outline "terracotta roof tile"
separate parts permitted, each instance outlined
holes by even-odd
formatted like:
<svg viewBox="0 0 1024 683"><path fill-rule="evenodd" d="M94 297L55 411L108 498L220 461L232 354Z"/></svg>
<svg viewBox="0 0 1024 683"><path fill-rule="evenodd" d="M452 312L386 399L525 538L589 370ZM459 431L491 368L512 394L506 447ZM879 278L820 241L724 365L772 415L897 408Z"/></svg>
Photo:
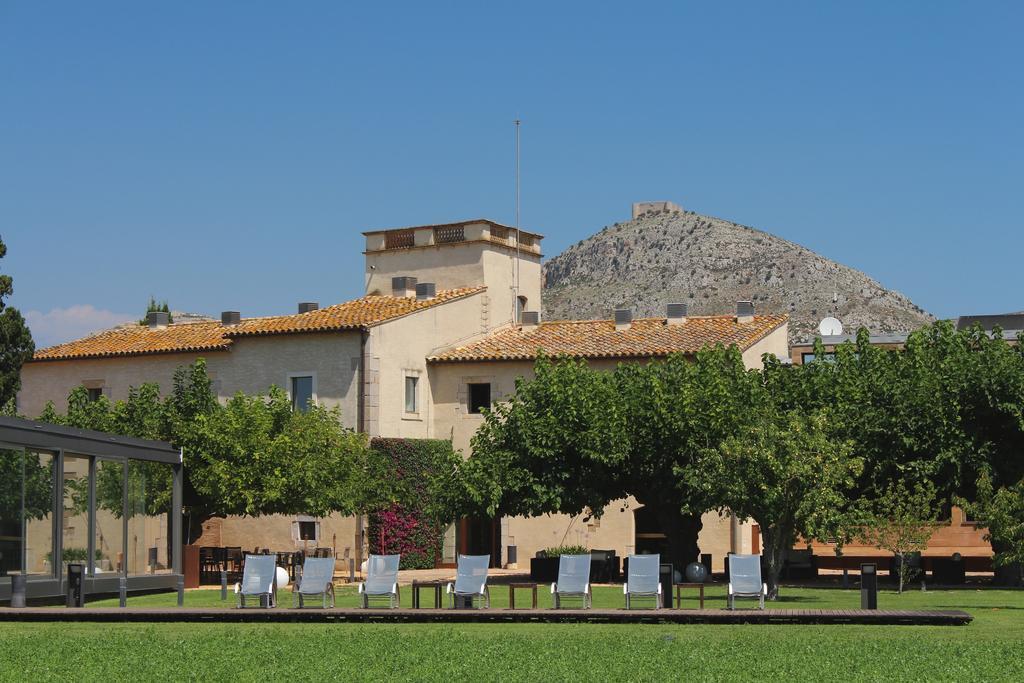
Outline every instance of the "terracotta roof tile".
<svg viewBox="0 0 1024 683"><path fill-rule="evenodd" d="M224 337L223 328L219 322L172 324L162 329L151 329L146 325L132 325L111 329L92 336L36 351L33 357L34 361L127 356L164 353L226 350L232 342Z"/></svg>
<svg viewBox="0 0 1024 683"><path fill-rule="evenodd" d="M373 295L302 314L243 319L238 325L224 326L217 322L173 324L161 329L152 329L145 325L132 325L108 330L92 336L36 351L32 361L41 361L132 356L153 354L228 350L236 337L267 335L323 332L367 328L450 301L466 297L484 291L484 286L440 291L432 300Z"/></svg>
<svg viewBox="0 0 1024 683"><path fill-rule="evenodd" d="M628 358L665 356L674 353L694 353L707 345L736 345L743 351L786 322L789 317L784 315L756 316L750 323L738 323L733 316L689 317L683 325L669 325L664 318L636 319L627 330L616 331L614 321L608 320L543 322L534 328L510 328L496 332L478 341L443 352L427 359L433 363L505 360L533 360L540 349L552 356L566 356L582 358Z"/></svg>
<svg viewBox="0 0 1024 683"><path fill-rule="evenodd" d="M483 291L484 286L437 291L435 298L423 300L393 296L371 295L355 300L323 308L303 314L244 319L239 324L227 329L225 336L232 337L329 331L369 327L402 316Z"/></svg>

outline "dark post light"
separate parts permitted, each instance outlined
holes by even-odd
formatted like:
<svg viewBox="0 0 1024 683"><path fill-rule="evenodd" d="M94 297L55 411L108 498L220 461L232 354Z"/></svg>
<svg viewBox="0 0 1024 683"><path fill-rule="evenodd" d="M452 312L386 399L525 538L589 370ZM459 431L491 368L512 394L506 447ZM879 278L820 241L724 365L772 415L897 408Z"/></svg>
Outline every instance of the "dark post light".
<svg viewBox="0 0 1024 683"><path fill-rule="evenodd" d="M873 563L861 564L861 609L870 610L877 610L877 565Z"/></svg>
<svg viewBox="0 0 1024 683"><path fill-rule="evenodd" d="M84 607L85 602L84 595L84 577L85 565L80 563L69 563L67 566L67 596L66 607Z"/></svg>

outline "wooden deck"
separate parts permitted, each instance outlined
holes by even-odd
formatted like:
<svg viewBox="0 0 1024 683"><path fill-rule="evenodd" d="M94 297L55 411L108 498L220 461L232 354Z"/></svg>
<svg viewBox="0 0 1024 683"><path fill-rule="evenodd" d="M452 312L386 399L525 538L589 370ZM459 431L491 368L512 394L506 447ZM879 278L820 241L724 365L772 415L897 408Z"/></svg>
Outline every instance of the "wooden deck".
<svg viewBox="0 0 1024 683"><path fill-rule="evenodd" d="M651 623L674 624L863 624L888 625L966 625L974 618L966 612L957 610L912 611L908 610L793 610L779 609L730 611L722 609L687 610L666 609L656 610L597 609L585 610L521 609L458 610L448 609L273 609L103 608L24 608L20 609L0 608L0 622L60 621L95 622L351 623L377 622L432 623Z"/></svg>

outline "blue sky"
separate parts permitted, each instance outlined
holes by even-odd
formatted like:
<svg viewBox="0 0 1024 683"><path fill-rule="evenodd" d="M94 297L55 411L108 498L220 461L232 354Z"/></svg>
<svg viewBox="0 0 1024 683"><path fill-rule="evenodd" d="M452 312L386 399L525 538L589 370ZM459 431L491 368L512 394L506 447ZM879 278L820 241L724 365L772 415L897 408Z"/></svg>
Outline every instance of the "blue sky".
<svg viewBox="0 0 1024 683"><path fill-rule="evenodd" d="M522 226L544 233L548 256L627 215L632 200L672 199L694 210L768 230L866 272L939 316L1024 309L1022 154L1024 147L1024 6L1020 3L887 2L873 3L544 3L18 2L0 1L0 233L10 250L0 269L15 276L13 304L29 315L39 344L53 343L140 313L152 293L178 309L214 314L229 308L251 315L292 312L297 301L335 302L361 295L362 230L484 216L513 220L513 118L523 118Z"/></svg>

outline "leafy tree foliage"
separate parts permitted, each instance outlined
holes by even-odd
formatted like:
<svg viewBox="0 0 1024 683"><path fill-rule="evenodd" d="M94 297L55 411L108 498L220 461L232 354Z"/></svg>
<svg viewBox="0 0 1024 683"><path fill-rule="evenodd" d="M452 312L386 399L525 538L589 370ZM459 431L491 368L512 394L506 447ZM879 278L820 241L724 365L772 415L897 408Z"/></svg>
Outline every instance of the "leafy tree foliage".
<svg viewBox="0 0 1024 683"><path fill-rule="evenodd" d="M544 356L536 362L534 379L517 379L515 396L486 412L486 420L473 438L473 455L461 469L465 498L461 512L514 515L537 515L552 512L579 513L588 508L598 512L611 500L623 494L614 477L625 461L624 416L620 413L612 378L606 374L591 372L583 361L554 362Z"/></svg>
<svg viewBox="0 0 1024 683"><path fill-rule="evenodd" d="M31 334L21 314L17 309L6 305L4 299L13 294L13 281L10 275L0 274L0 407L13 403L20 386L20 373L22 365L32 357L35 347ZM7 254L7 246L0 239L0 260Z"/></svg>
<svg viewBox="0 0 1024 683"><path fill-rule="evenodd" d="M69 396L67 413L61 416L49 404L39 420L169 442L183 449L185 477L184 503L193 536L207 518L220 515L307 514L322 516L335 512L350 513L367 505L372 494L380 488L372 486L365 436L342 427L338 412L313 405L308 412L293 411L284 391L272 386L267 396L235 395L222 407L214 396L203 359L175 371L172 393L163 399L156 384L147 384L131 389L127 401L110 402L105 396L91 402L83 388L76 388ZM128 477L130 507L134 511L156 514L170 509L171 484L168 468L144 462L124 473L121 466L99 468L97 479L98 505L121 515L124 476Z"/></svg>
<svg viewBox="0 0 1024 683"><path fill-rule="evenodd" d="M908 486L904 481L894 481L872 503L872 515L862 531L865 539L879 548L892 552L898 563L898 592L902 594L905 583L912 578L915 571L909 561L910 554L923 552L937 529L936 487L927 481Z"/></svg>
<svg viewBox="0 0 1024 683"><path fill-rule="evenodd" d="M789 411L775 419L766 419L724 439L720 446L707 448L702 457L682 473L692 484L708 492L707 498L716 507L757 522L761 529L769 599L777 598L779 576L788 552L799 538L820 540L844 535L852 522L850 494L863 467L862 460L853 456L853 444L835 439L826 413L805 414Z"/></svg>
<svg viewBox="0 0 1024 683"><path fill-rule="evenodd" d="M1024 582L1024 479L1012 486L995 488L990 477L985 473L978 481L975 501L960 501L969 515L988 531L985 537L997 550L994 557L994 563L997 568L1005 568L1016 575L1016 583Z"/></svg>
<svg viewBox="0 0 1024 683"><path fill-rule="evenodd" d="M473 453L461 470L465 494L461 512L483 512L487 514L532 515L556 512L574 515L587 510L598 516L610 502L631 495L652 510L670 539L667 554L673 563L683 566L696 558L701 513L713 506L705 490L694 487L680 472L697 460L700 454L740 428L757 410L750 410L765 398L756 375L745 370L738 350L720 348L700 352L692 362L680 356L649 364L622 364L613 372L591 371L584 361L539 357L533 379L519 379L515 395L489 412L473 440Z"/></svg>
<svg viewBox="0 0 1024 683"><path fill-rule="evenodd" d="M173 323L173 318L167 301L158 302L152 295L147 306L145 315L143 317L139 322L139 324L147 324L147 320L149 312L164 312L168 314L168 322Z"/></svg>

